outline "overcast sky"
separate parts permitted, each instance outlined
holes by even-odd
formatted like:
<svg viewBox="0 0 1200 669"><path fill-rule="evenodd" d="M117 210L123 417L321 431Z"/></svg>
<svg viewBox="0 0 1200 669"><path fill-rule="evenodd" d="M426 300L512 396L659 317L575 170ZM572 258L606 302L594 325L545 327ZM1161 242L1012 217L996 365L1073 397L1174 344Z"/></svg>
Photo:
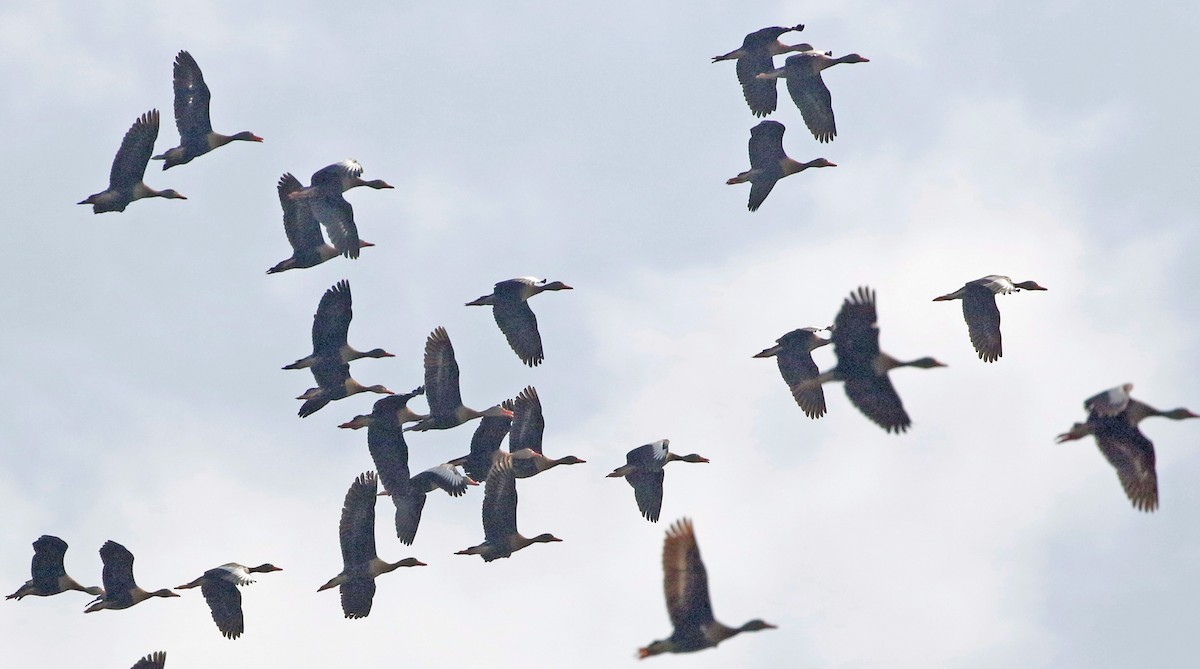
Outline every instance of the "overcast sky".
<svg viewBox="0 0 1200 669"><path fill-rule="evenodd" d="M243 591L247 633L236 642L220 638L199 592L85 616L83 593L0 603L0 641L7 666L127 668L149 651L167 650L169 669L357 666L628 667L638 647L671 634L662 591L661 548L670 521L693 517L718 619L733 626L758 616L779 626L694 655L649 658L655 666L852 668L1193 667L1200 648L1193 624L1200 593L1200 424L1151 419L1142 428L1157 445L1161 509L1136 513L1091 439L1056 446L1053 437L1083 418L1082 399L1125 381L1152 406L1200 408L1196 328L1200 134L1194 122L1200 66L1193 52L1200 5L1083 2L581 3L89 2L15 0L0 8L0 124L7 131L0 173L8 238L1 306L0 567L6 595L29 578L30 543L43 533L67 540L66 570L85 585L100 584L99 545L113 538L136 554L135 577L145 589L177 586L226 561L282 566ZM459 500L432 494L414 546L393 539L390 501L379 501L378 548L384 560L415 556L430 566L383 575L368 619L344 620L337 595L315 589L342 569L336 529L346 487L372 465L362 432L335 429L378 398L356 395L299 420L294 397L313 385L310 373L278 368L310 352L310 321L322 292L348 278L356 307L349 342L398 355L353 364L355 378L404 392L420 384L425 336L445 325L456 348L465 403L483 409L534 384L545 406L545 452L588 460L520 483L519 529L563 538L490 564L453 552L481 542L480 487ZM907 435L886 435L830 385L825 418L805 419L770 361L750 358L791 328L829 325L843 300L859 284L877 288L882 348L903 360L932 354L950 367L892 375L914 423ZM790 156L838 163L781 180L759 212L746 212L748 186L723 183L749 166L745 145L756 120L744 104L731 63L709 63L761 26L807 24L784 39L872 60L827 71L840 136L818 145L782 89L777 113ZM179 49L191 51L211 88L214 129L258 133L264 144L236 143L166 172L152 162L145 181L190 199L135 201L125 212L96 216L75 202L104 189L114 152L135 117L155 107L164 115L156 150L173 147L171 64ZM265 270L289 255L274 184L284 171L300 177L349 156L396 190L349 192L366 249L359 258L266 277ZM530 370L511 352L486 309L463 307L498 281L523 274L564 281L577 289L535 297L547 361ZM1038 281L1050 291L1001 297L1005 357L991 365L975 358L958 304L930 300L991 273ZM661 523L642 520L626 483L605 478L631 448L662 437L713 462L669 466ZM475 424L408 439L414 472L465 453Z"/></svg>

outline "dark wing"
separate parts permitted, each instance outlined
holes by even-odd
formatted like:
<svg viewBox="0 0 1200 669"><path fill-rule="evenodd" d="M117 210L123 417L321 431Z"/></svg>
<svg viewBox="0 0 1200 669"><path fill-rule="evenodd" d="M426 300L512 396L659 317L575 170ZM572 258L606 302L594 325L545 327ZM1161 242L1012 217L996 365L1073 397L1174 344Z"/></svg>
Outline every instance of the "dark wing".
<svg viewBox="0 0 1200 669"><path fill-rule="evenodd" d="M109 190L126 190L143 181L146 167L150 159L159 129L160 118L158 110L154 109L144 114L135 121L124 137L112 165L109 181Z"/></svg>
<svg viewBox="0 0 1200 669"><path fill-rule="evenodd" d="M344 566L361 565L377 557L375 542L375 509L377 486L377 480L374 472L367 472L360 475L350 487L346 495L339 525L339 536Z"/></svg>
<svg viewBox="0 0 1200 669"><path fill-rule="evenodd" d="M137 662L131 669L165 669L166 652L160 651L146 656Z"/></svg>
<svg viewBox="0 0 1200 669"><path fill-rule="evenodd" d="M444 327L439 326L427 338L424 360L425 382L426 394L431 414L435 416L453 414L462 404L459 386L459 371L452 344Z"/></svg>
<svg viewBox="0 0 1200 669"><path fill-rule="evenodd" d="M511 409L514 414L509 435L509 452L515 452L526 447L538 453L542 453L542 438L545 425L540 400L534 387L528 385L516 398Z"/></svg>
<svg viewBox="0 0 1200 669"><path fill-rule="evenodd" d="M1112 418L1095 416L1089 418L1100 450L1115 469L1127 496L1137 510L1151 512L1158 507L1158 492L1155 465L1155 454L1152 443L1122 415Z"/></svg>
<svg viewBox="0 0 1200 669"><path fill-rule="evenodd" d="M313 354L320 357L340 358L341 350L347 343L348 329L353 316L351 290L347 280L342 280L325 292L320 301L314 317L312 332Z"/></svg>
<svg viewBox="0 0 1200 669"><path fill-rule="evenodd" d="M633 471L626 475L626 479L633 489L638 507L644 517L652 522L657 522L660 515L663 493L663 485L665 472L659 468L649 471L641 469Z"/></svg>
<svg viewBox="0 0 1200 669"><path fill-rule="evenodd" d="M799 347L784 347L776 356L778 367L782 377L789 387L794 399L806 415L811 418L819 418L826 413L825 400L822 387L818 385L810 389L800 389L800 383L819 376L819 370L809 351Z"/></svg>
<svg viewBox="0 0 1200 669"><path fill-rule="evenodd" d="M176 123L181 139L181 145L206 140L206 136L212 131L209 112L211 95L197 63L187 51L180 51L175 60L173 72L174 108Z"/></svg>
<svg viewBox="0 0 1200 669"><path fill-rule="evenodd" d="M979 285L966 284L962 300L963 314L968 326L970 340L980 359L986 362L993 362L1002 356L1002 345L1000 328L1001 316L995 301L995 294L987 288Z"/></svg>
<svg viewBox="0 0 1200 669"><path fill-rule="evenodd" d="M667 532L663 553L664 588L669 616L677 634L686 633L713 621L713 615L708 591L706 570L702 561L690 519L685 518L676 522Z"/></svg>
<svg viewBox="0 0 1200 669"><path fill-rule="evenodd" d="M888 432L904 433L912 423L904 408L901 400L886 374L863 378L859 377L847 378L845 382L845 391L850 400L865 416Z"/></svg>
<svg viewBox="0 0 1200 669"><path fill-rule="evenodd" d="M325 242L319 225L312 214L308 203L302 200L293 200L287 195L303 189L302 184L291 173L286 173L281 176L277 185L277 190L283 213L283 221L286 235L290 244L294 251L300 251L312 249L322 246Z"/></svg>
<svg viewBox="0 0 1200 669"><path fill-rule="evenodd" d="M411 545L415 539L426 498L425 493L420 491L416 486L407 483L391 496L395 509L395 524L397 536L401 542L407 545Z"/></svg>
<svg viewBox="0 0 1200 669"><path fill-rule="evenodd" d="M837 362L836 368L840 378L860 377L867 378L876 376L874 364L879 354L879 334L874 291L867 287L860 287L846 299L835 320L832 339Z"/></svg>
<svg viewBox="0 0 1200 669"><path fill-rule="evenodd" d="M353 577L341 584L339 589L344 616L350 619L366 618L370 612L376 588L374 579L367 577Z"/></svg>
<svg viewBox="0 0 1200 669"><path fill-rule="evenodd" d="M508 453L498 452L486 480L482 512L483 523L486 543L506 545L506 539L517 532L516 515L518 498L511 458Z"/></svg>
<svg viewBox="0 0 1200 669"><path fill-rule="evenodd" d="M134 555L122 545L110 540L104 543L99 551L103 563L102 578L104 589L108 596L119 596L123 593L127 593L137 587L133 575Z"/></svg>
<svg viewBox="0 0 1200 669"><path fill-rule="evenodd" d="M350 377L348 364L343 362L338 358L320 358L310 369L319 387L322 391L317 397L306 400L302 405L298 413L299 417L306 417L321 409L331 401L346 397L345 383Z"/></svg>
<svg viewBox="0 0 1200 669"><path fill-rule="evenodd" d="M786 129L784 125L775 121L763 121L751 129L751 135L748 145L749 156L752 169L768 170L777 173L781 172L779 162L787 157L782 144L783 139Z"/></svg>
<svg viewBox="0 0 1200 669"><path fill-rule="evenodd" d="M338 192L325 194L309 199L309 207L316 220L323 225L332 245L344 256L350 258L358 258L360 251L359 237L355 222L352 205Z"/></svg>
<svg viewBox="0 0 1200 669"><path fill-rule="evenodd" d="M408 464L408 450L403 435L401 424L396 419L375 419L368 428L368 447L381 483L386 491L393 494L401 494L405 487L409 485L410 472Z"/></svg>
<svg viewBox="0 0 1200 669"><path fill-rule="evenodd" d="M768 72L774 69L772 56L764 45L748 51L736 61L737 76L742 88L745 100L755 116L767 116L777 109L777 79L756 79L757 74Z"/></svg>
<svg viewBox="0 0 1200 669"><path fill-rule="evenodd" d="M541 363L544 359L542 343L535 315L525 300L497 299L493 307L493 316L500 329L504 334L511 348L526 365L533 367Z"/></svg>
<svg viewBox="0 0 1200 669"><path fill-rule="evenodd" d="M631 450L627 454L627 466L635 466L639 468L656 468L661 469L664 464L668 449L668 445L661 445L656 442L640 446Z"/></svg>
<svg viewBox="0 0 1200 669"><path fill-rule="evenodd" d="M777 182L777 179L766 179L760 178L751 181L751 189L748 201L748 211L757 211L761 206Z"/></svg>
<svg viewBox="0 0 1200 669"><path fill-rule="evenodd" d="M787 88L792 99L800 111L803 119L815 138L821 142L829 142L837 135L830 93L819 73L811 73L799 68L790 68L787 73ZM799 56L791 56L790 60Z"/></svg>
<svg viewBox="0 0 1200 669"><path fill-rule="evenodd" d="M209 607L215 624L224 636L231 639L236 639L244 632L244 626L240 592L235 584L222 578L206 578L201 585L201 591Z"/></svg>
<svg viewBox="0 0 1200 669"><path fill-rule="evenodd" d="M37 584L40 590L47 591L56 590L59 577L65 575L64 560L65 553L68 547L67 543L58 537L50 535L43 535L33 543L34 553L32 560L31 569L32 580Z"/></svg>
<svg viewBox="0 0 1200 669"><path fill-rule="evenodd" d="M512 418L505 416L483 416L472 437L470 453L462 464L467 474L477 480L482 481L486 479L493 460L493 455L497 452L504 437L509 434ZM501 404L512 411L514 407L510 399Z"/></svg>

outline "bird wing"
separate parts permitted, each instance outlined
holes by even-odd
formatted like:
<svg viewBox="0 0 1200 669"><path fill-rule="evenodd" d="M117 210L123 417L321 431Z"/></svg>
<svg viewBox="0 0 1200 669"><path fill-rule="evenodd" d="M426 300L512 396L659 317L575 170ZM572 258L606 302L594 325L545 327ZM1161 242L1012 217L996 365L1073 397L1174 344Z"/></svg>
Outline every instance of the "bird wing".
<svg viewBox="0 0 1200 669"><path fill-rule="evenodd" d="M505 546L507 538L517 532L516 515L518 500L511 456L498 450L486 480L482 512L485 542Z"/></svg>
<svg viewBox="0 0 1200 669"><path fill-rule="evenodd" d="M857 289L845 300L835 320L832 338L838 369L844 378L855 376L867 377L876 375L874 363L880 352L879 345L879 332L874 290L864 286Z"/></svg>
<svg viewBox="0 0 1200 669"><path fill-rule="evenodd" d="M144 657L136 663L131 669L164 669L166 657L166 653L162 651L158 651Z"/></svg>
<svg viewBox="0 0 1200 669"><path fill-rule="evenodd" d="M1094 413L1100 416L1112 417L1127 412L1131 399L1129 392L1132 388L1132 384L1125 384L1106 390L1084 401L1084 407L1090 414Z"/></svg>
<svg viewBox="0 0 1200 669"><path fill-rule="evenodd" d="M472 437L470 452L463 464L465 470L468 475L477 480L486 480L495 453L499 450L501 442L505 436L509 434L512 418L505 416L483 416ZM507 400L501 405L513 411L514 406L511 400Z"/></svg>
<svg viewBox="0 0 1200 669"><path fill-rule="evenodd" d="M145 113L135 121L125 135L112 164L109 180L109 190L128 190L143 181L145 169L153 152L153 147L159 131L160 118L158 110L155 109Z"/></svg>
<svg viewBox="0 0 1200 669"><path fill-rule="evenodd" d="M789 69L787 76L787 88L792 99L800 111L803 119L815 138L821 142L829 142L836 136L837 132L830 93L819 73L807 73L800 69ZM803 53L788 58L804 58Z"/></svg>
<svg viewBox="0 0 1200 669"><path fill-rule="evenodd" d="M173 71L174 109L177 128L181 137L181 145L186 145L192 142L206 141L206 137L212 130L209 112L211 95L197 63L187 51L180 51L175 60Z"/></svg>
<svg viewBox="0 0 1200 669"><path fill-rule="evenodd" d="M545 424L540 401L535 388L528 386L515 399L512 410L514 414L509 434L509 452L515 452L527 447L537 453L542 453L542 441Z"/></svg>
<svg viewBox="0 0 1200 669"><path fill-rule="evenodd" d="M352 205L344 199L340 191L320 195L309 199L309 207L316 220L323 226L333 246L344 256L350 258L358 258L360 251L359 237L355 222Z"/></svg>
<svg viewBox="0 0 1200 669"><path fill-rule="evenodd" d="M627 474L625 478L634 491L635 497L639 510L646 519L656 523L659 518L662 502L665 473L661 468L651 470L637 469Z"/></svg>
<svg viewBox="0 0 1200 669"><path fill-rule="evenodd" d="M776 356L778 367L782 377L787 384L797 404L809 418L818 418L827 413L823 388L819 385L809 389L801 389L801 383L819 376L819 369L813 360L810 352L801 348L785 347Z"/></svg>
<svg viewBox="0 0 1200 669"><path fill-rule="evenodd" d="M536 317L525 299L510 300L499 298L499 290L497 290L498 297L493 306L493 316L498 326L505 336L511 348L525 364L531 367L536 366L542 362L544 358L541 338L538 330Z"/></svg>
<svg viewBox="0 0 1200 669"><path fill-rule="evenodd" d="M377 475L385 490L394 495L402 493L404 488L409 485L410 473L408 462L408 449L404 438L401 424L396 420L388 418L374 420L368 427L368 448L376 468Z"/></svg>
<svg viewBox="0 0 1200 669"><path fill-rule="evenodd" d="M325 242L320 226L312 214L309 204L301 200L294 200L288 197L289 194L303 189L302 185L294 175L286 173L281 176L277 185L277 191L283 212L283 220L285 232L290 245L294 251L308 250L322 246Z"/></svg>
<svg viewBox="0 0 1200 669"><path fill-rule="evenodd" d="M367 577L353 577L342 583L339 588L343 611L346 618L355 619L367 617L370 612L376 588L374 579Z"/></svg>
<svg viewBox="0 0 1200 669"><path fill-rule="evenodd" d="M430 468L420 473L412 479L413 485L417 490L429 491L440 489L453 497L463 496L469 486L466 476L455 466L447 463L443 463Z"/></svg>
<svg viewBox="0 0 1200 669"><path fill-rule="evenodd" d="M776 79L757 79L756 75L774 70L773 58L765 47L758 47L748 51L736 61L737 76L742 88L745 100L755 116L767 116L777 109L777 90Z"/></svg>
<svg viewBox="0 0 1200 669"><path fill-rule="evenodd" d="M1115 417L1094 416L1089 418L1099 449L1116 471L1127 496L1135 508L1142 511L1154 511L1158 505L1158 491L1155 467L1155 454L1152 442L1146 437L1122 415Z"/></svg>
<svg viewBox="0 0 1200 669"><path fill-rule="evenodd" d="M685 518L678 521L668 530L663 551L664 590L669 615L677 635L698 628L714 620L708 591L706 570L701 558L690 519Z"/></svg>
<svg viewBox="0 0 1200 669"><path fill-rule="evenodd" d="M751 189L748 201L748 211L756 211L763 203L776 184L777 179L766 179L760 178L751 181Z"/></svg>
<svg viewBox="0 0 1200 669"><path fill-rule="evenodd" d="M339 536L344 566L361 565L377 557L374 526L377 480L374 472L367 472L360 475L350 487L346 495L339 525Z"/></svg>
<svg viewBox="0 0 1200 669"><path fill-rule="evenodd" d="M393 492L391 496L395 509L395 525L397 536L403 544L412 545L417 532L426 498L426 494L417 487L406 482L402 487Z"/></svg>
<svg viewBox="0 0 1200 669"><path fill-rule="evenodd" d="M347 345L348 329L353 316L352 307L352 294L347 280L341 280L323 294L314 317L312 329L313 354L319 357L340 358L342 348Z"/></svg>
<svg viewBox="0 0 1200 669"><path fill-rule="evenodd" d="M104 543L99 551L103 563L102 580L105 592L110 596L118 596L122 593L127 593L137 587L133 574L133 568L134 556L129 550L119 543L109 540Z"/></svg>
<svg viewBox="0 0 1200 669"><path fill-rule="evenodd" d="M971 342L979 357L986 362L993 362L1002 356L1002 344L1000 328L1001 316L995 301L995 294L986 287L973 284L966 284L962 300L963 315L968 327Z"/></svg>
<svg viewBox="0 0 1200 669"><path fill-rule="evenodd" d="M31 565L31 574L33 579L43 591L54 591L60 576L65 575L64 558L68 546L66 542L58 537L50 535L43 535L33 543L34 553Z"/></svg>
<svg viewBox="0 0 1200 669"><path fill-rule="evenodd" d="M439 326L429 336L426 343L424 361L426 395L432 416L453 414L462 404L459 386L459 369L456 362L452 344L444 327Z"/></svg>
<svg viewBox="0 0 1200 669"><path fill-rule="evenodd" d="M787 157L782 144L783 137L786 129L784 125L775 121L763 121L751 129L751 136L748 143L748 151L752 169L772 170L776 172L780 172L779 161Z"/></svg>
<svg viewBox="0 0 1200 669"><path fill-rule="evenodd" d="M900 433L905 431L911 425L911 421L904 408L901 400L888 376L884 374L864 378L860 377L847 378L844 385L846 393L851 402L867 417L886 431Z"/></svg>
<svg viewBox="0 0 1200 669"><path fill-rule="evenodd" d="M210 609L215 624L224 636L231 639L236 639L244 632L243 616L241 604L242 598L237 586L231 581L220 578L206 578L201 586L201 591Z"/></svg>

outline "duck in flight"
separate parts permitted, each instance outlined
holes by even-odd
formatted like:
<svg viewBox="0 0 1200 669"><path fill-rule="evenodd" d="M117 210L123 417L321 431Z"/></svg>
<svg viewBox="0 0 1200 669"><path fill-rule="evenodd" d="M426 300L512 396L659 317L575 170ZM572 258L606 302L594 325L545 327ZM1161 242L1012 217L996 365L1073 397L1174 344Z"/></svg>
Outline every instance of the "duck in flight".
<svg viewBox="0 0 1200 669"><path fill-rule="evenodd" d="M151 158L164 161L163 170L185 163L233 141L263 142L263 138L248 131L239 132L231 136L213 132L209 112L211 95L198 64L188 51L180 51L176 57L173 68L174 109L176 124L180 137L180 145Z"/></svg>
<svg viewBox="0 0 1200 669"><path fill-rule="evenodd" d="M159 130L160 118L158 110L154 109L137 118L124 137L112 164L108 189L92 195L77 204L92 204L94 214L117 211L122 212L132 201L152 197L160 197L168 199L188 199L173 189L156 190L143 183L145 169L150 159Z"/></svg>

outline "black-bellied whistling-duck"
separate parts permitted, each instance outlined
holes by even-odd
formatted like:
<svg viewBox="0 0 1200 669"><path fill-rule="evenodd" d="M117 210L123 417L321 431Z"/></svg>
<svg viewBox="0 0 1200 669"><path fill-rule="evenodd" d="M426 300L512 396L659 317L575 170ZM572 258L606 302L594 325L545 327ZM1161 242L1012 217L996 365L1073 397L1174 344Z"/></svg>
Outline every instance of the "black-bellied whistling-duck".
<svg viewBox="0 0 1200 669"><path fill-rule="evenodd" d="M449 461L451 465L462 466L467 475L476 480L486 480L495 454L504 438L509 435L513 417L504 415L482 417L472 437L469 454ZM514 400L505 400L500 405L511 412L514 408Z"/></svg>
<svg viewBox="0 0 1200 669"><path fill-rule="evenodd" d="M477 485L476 481L459 473L455 466L448 464L438 465L411 478L408 462L408 450L401 427L405 421L412 420L414 415L407 407L407 401L424 391L421 387L410 393L390 396L377 401L369 415L359 416L339 426L343 428L356 428L364 426L368 428L368 447L376 467L377 474L385 490L379 494L390 496L395 506L395 524L397 536L404 544L412 544L420 522L426 494L440 487L453 497L462 496L469 485Z"/></svg>
<svg viewBox="0 0 1200 669"><path fill-rule="evenodd" d="M542 440L545 424L540 399L535 388L528 386L516 398L512 405L513 418L509 433L509 450L513 457L512 467L517 478L527 478L558 465L568 465L584 463L585 461L571 454L555 460L542 454Z"/></svg>
<svg viewBox="0 0 1200 669"><path fill-rule="evenodd" d="M244 630L242 599L238 586L244 586L255 582L249 574L282 571L279 567L266 563L251 568L234 561L208 570L200 577L186 584L179 586L175 589L187 589L199 587L211 612L214 623L225 638L236 639L241 636Z"/></svg>
<svg viewBox="0 0 1200 669"><path fill-rule="evenodd" d="M345 191L358 186L365 186L376 189L389 189L394 187L381 180L362 180L363 167L351 158L320 169L311 176L311 186L287 194L290 199L305 201L318 222L324 226L332 244L344 256L357 259L361 246L351 204L342 196Z"/></svg>
<svg viewBox="0 0 1200 669"><path fill-rule="evenodd" d="M234 141L263 142L262 138L246 130L231 136L213 132L210 119L210 108L211 94L203 78L202 72L193 57L186 51L180 51L174 62L173 71L174 106L176 125L181 138L180 145L152 158L164 160L163 170L188 162L214 149Z"/></svg>
<svg viewBox="0 0 1200 669"><path fill-rule="evenodd" d="M708 590L706 569L700 555L691 520L685 517L672 525L667 532L663 552L664 589L668 613L674 629L671 637L655 641L638 651L639 659L663 653L685 653L715 647L721 642L742 632L758 631L777 627L758 619L752 620L737 628L729 627L715 620Z"/></svg>
<svg viewBox="0 0 1200 669"><path fill-rule="evenodd" d="M493 465L487 476L482 512L485 540L481 544L456 552L457 555L480 555L485 562L508 557L513 553L535 543L560 542L559 538L547 532L529 539L518 532L516 519L517 503L516 478L512 468L512 455L499 450L494 457Z"/></svg>
<svg viewBox="0 0 1200 669"><path fill-rule="evenodd" d="M108 189L90 196L77 204L91 204L95 214L113 211L122 212L132 201L150 197L160 197L170 199L187 199L172 188L158 191L151 188L143 182L144 172L149 161L158 134L160 119L158 109L153 109L137 119L125 135L114 159L110 173Z"/></svg>
<svg viewBox="0 0 1200 669"><path fill-rule="evenodd" d="M395 563L386 562L377 556L375 541L375 506L377 495L377 480L374 472L367 472L360 475L350 487L345 498L339 526L339 538L344 567L343 571L319 588L317 592L339 586L343 611L346 618L355 619L366 617L370 612L376 587L374 578L402 567L426 566L415 558L407 558Z"/></svg>
<svg viewBox="0 0 1200 669"><path fill-rule="evenodd" d="M760 79L786 78L789 94L800 111L803 119L815 138L821 142L830 142L837 134L830 93L821 76L821 71L838 64L871 62L866 58L854 53L837 58L815 51L808 51L788 56L783 67L755 76Z"/></svg>
<svg viewBox="0 0 1200 669"><path fill-rule="evenodd" d="M548 282L534 277L520 277L495 283L493 294L483 296L465 304L469 306L492 305L494 319L513 350L524 363L532 367L541 363L544 358L543 348L536 317L527 303L529 298L546 291L572 290L573 288L559 281Z"/></svg>
<svg viewBox="0 0 1200 669"><path fill-rule="evenodd" d="M331 401L342 399L361 392L372 392L389 395L394 393L382 385L365 386L350 376L349 364L336 359L322 358L310 368L318 386L308 390L295 399L305 400L298 412L299 417L306 417L318 411Z"/></svg>
<svg viewBox="0 0 1200 669"><path fill-rule="evenodd" d="M445 329L439 326L427 338L424 359L425 386L430 414L415 425L404 428L408 430L423 431L438 429L449 429L483 416L503 416L512 417L512 411L498 404L482 411L463 406L459 386L459 371L452 344Z"/></svg>
<svg viewBox="0 0 1200 669"><path fill-rule="evenodd" d="M283 367L283 369L300 369L313 366L320 359L334 360L347 363L360 358L376 358L393 357L395 356L379 347L365 352L356 350L348 344L348 328L353 317L351 289L347 280L342 280L323 294L315 313L311 332L313 352L307 356Z"/></svg>
<svg viewBox="0 0 1200 669"><path fill-rule="evenodd" d="M278 273L292 269L313 267L340 255L340 251L326 242L320 226L310 209L304 202L291 199L289 194L302 190L303 186L291 173L284 173L277 184L277 191L283 212L283 220L286 237L293 251L291 256L267 270L267 274ZM375 245L360 238L359 249Z"/></svg>
<svg viewBox="0 0 1200 669"><path fill-rule="evenodd" d="M765 116L775 111L777 106L777 91L774 79L757 79L756 75L774 70L773 56L791 52L813 50L810 44L785 45L777 39L788 32L804 30L803 24L789 27L767 27L746 35L740 48L720 56L712 57L712 63L728 60L736 60L736 73L743 90L745 100L755 116Z"/></svg>
<svg viewBox="0 0 1200 669"><path fill-rule="evenodd" d="M1158 507L1158 490L1155 466L1155 454L1152 442L1142 434L1138 425L1146 417L1157 416L1178 420L1200 417L1186 408L1161 411L1130 397L1133 384L1125 384L1103 392L1085 401L1085 408L1089 414L1086 423L1075 423L1069 431L1056 437L1058 443L1080 439L1090 434L1095 437L1099 449L1116 471L1127 496L1135 508L1141 511L1152 512Z"/></svg>
<svg viewBox="0 0 1200 669"><path fill-rule="evenodd" d="M888 377L888 371L900 367L934 368L947 366L930 357L904 362L899 361L880 350L874 290L861 286L845 300L833 326L832 339L837 362L835 367L814 378L802 382L797 386L804 392L829 381L843 381L848 398L867 417L888 432L902 433L912 424L900 398Z"/></svg>
<svg viewBox="0 0 1200 669"><path fill-rule="evenodd" d="M757 358L775 357L780 374L791 391L795 401L809 418L818 419L826 413L826 406L823 391L820 386L800 390L800 384L819 375L819 370L810 353L820 347L830 344L832 340L821 337L815 333L828 328L805 327L788 332L776 340L777 345L764 350L752 357Z"/></svg>
<svg viewBox="0 0 1200 669"><path fill-rule="evenodd" d="M152 597L177 597L181 596L167 588L151 592L146 591L137 586L133 574L134 555L122 545L110 540L105 542L99 551L103 564L102 579L105 591L85 609L85 613L106 609L126 609Z"/></svg>
<svg viewBox="0 0 1200 669"><path fill-rule="evenodd" d="M781 142L786 128L781 123L768 120L760 123L751 129L751 135L748 146L751 165L751 169L727 180L728 185L751 182L751 190L748 203L749 211L756 211L766 199L778 180L809 168L837 166L823 157L802 163L787 157Z"/></svg>
<svg viewBox="0 0 1200 669"><path fill-rule="evenodd" d="M1013 282L1009 277L1001 275L990 275L968 282L961 288L951 293L934 298L933 301L946 301L961 299L964 318L968 326L970 340L980 359L986 362L993 362L1002 356L1002 342L1000 328L1001 317L995 301L996 294L1008 294L1022 290L1039 291L1048 290L1033 281Z"/></svg>
<svg viewBox="0 0 1200 669"><path fill-rule="evenodd" d="M95 596L104 595L103 589L97 586L83 586L65 573L64 559L68 546L66 542L58 537L50 535L43 535L33 542L34 553L31 566L31 578L16 591L5 598L19 600L26 596L50 596L71 590L76 590Z"/></svg>
<svg viewBox="0 0 1200 669"><path fill-rule="evenodd" d="M165 669L166 653L163 651L158 651L150 654L144 657L136 663L131 669Z"/></svg>
<svg viewBox="0 0 1200 669"><path fill-rule="evenodd" d="M696 463L709 463L708 459L696 454L692 454L681 456L669 451L669 439L663 439L638 447L628 452L626 464L614 470L607 477L624 477L633 489L638 507L644 517L651 522L658 522L662 503L664 475L663 467L670 462L677 461Z"/></svg>

